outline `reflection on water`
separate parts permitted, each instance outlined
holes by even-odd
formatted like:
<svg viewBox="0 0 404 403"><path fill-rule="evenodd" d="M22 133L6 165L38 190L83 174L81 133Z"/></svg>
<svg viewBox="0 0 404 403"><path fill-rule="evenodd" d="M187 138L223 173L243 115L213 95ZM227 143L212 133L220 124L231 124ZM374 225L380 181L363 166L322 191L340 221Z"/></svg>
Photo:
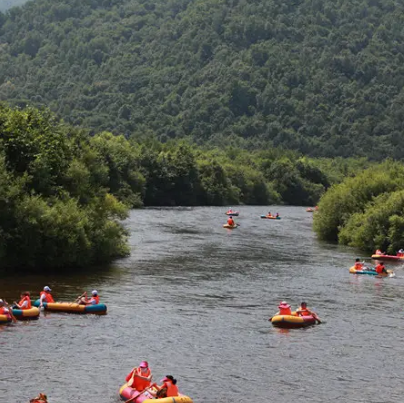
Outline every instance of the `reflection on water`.
<svg viewBox="0 0 404 403"><path fill-rule="evenodd" d="M46 392L51 403L96 401L102 403L119 401L117 391L130 369L144 359L149 360L156 381L171 373L177 378L179 389L201 403L263 401L285 402L401 402L404 389L401 379L404 344L404 320L401 307L404 281L402 266L394 266L398 277L390 279L376 279L371 276L355 276L348 273L357 252L351 249L317 242L311 230L312 215L297 207L270 207L281 214L283 220L263 220L258 217L269 209L265 207L240 207L239 228L232 230L222 229L226 219L224 208L149 209L133 211L126 225L131 232L132 255L108 267L83 273L39 276L25 275L5 275L0 284L0 295L12 302L25 289L37 295L44 285L50 285L56 299L70 301L87 290L97 289L108 308L108 316L79 316L53 313L41 317L39 321L0 327L1 359L6 376L0 377L0 395L4 401L25 403L40 391ZM285 299L295 308L304 300L318 313L324 324L300 330L274 329L268 320L277 310L278 302Z"/></svg>

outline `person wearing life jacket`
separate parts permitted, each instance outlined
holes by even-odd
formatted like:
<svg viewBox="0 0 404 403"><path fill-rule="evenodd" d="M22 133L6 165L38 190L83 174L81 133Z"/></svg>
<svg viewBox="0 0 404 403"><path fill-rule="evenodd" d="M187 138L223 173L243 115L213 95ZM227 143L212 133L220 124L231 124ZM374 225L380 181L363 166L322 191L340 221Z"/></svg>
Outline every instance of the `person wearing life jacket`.
<svg viewBox="0 0 404 403"><path fill-rule="evenodd" d="M286 301L282 301L278 307L279 308L279 312L274 316L279 315L292 315L291 307Z"/></svg>
<svg viewBox="0 0 404 403"><path fill-rule="evenodd" d="M0 315L4 315L8 318L11 319L12 317L9 308L7 307L5 302L1 299L0 300Z"/></svg>
<svg viewBox="0 0 404 403"><path fill-rule="evenodd" d="M92 296L91 298L87 298L87 296L85 292L85 296L80 298L79 304L86 305L96 305L100 303L100 298L99 298L97 290L93 290L92 292Z"/></svg>
<svg viewBox="0 0 404 403"><path fill-rule="evenodd" d="M380 262L375 268L375 270L379 275L384 274L388 274L387 270L386 270L383 262Z"/></svg>
<svg viewBox="0 0 404 403"><path fill-rule="evenodd" d="M271 212L268 212L267 216L269 217L273 217L272 216Z"/></svg>
<svg viewBox="0 0 404 403"><path fill-rule="evenodd" d="M277 212L275 217L278 218L279 217L279 213Z"/></svg>
<svg viewBox="0 0 404 403"><path fill-rule="evenodd" d="M230 207L227 212L227 214L231 214L233 211L231 207Z"/></svg>
<svg viewBox="0 0 404 403"><path fill-rule="evenodd" d="M28 291L24 291L26 292L21 293L20 298L21 298L19 302L18 303L14 302L14 304L13 308L22 310L31 309L32 305L31 304L30 294Z"/></svg>
<svg viewBox="0 0 404 403"><path fill-rule="evenodd" d="M41 393L35 398L30 400L30 403L48 403L47 396L45 394Z"/></svg>
<svg viewBox="0 0 404 403"><path fill-rule="evenodd" d="M355 270L360 271L362 271L364 266L363 262L361 262L359 258L356 258L354 268L355 266Z"/></svg>
<svg viewBox="0 0 404 403"><path fill-rule="evenodd" d="M383 255L386 253L383 252L379 249L378 248L375 252L375 255Z"/></svg>
<svg viewBox="0 0 404 403"><path fill-rule="evenodd" d="M233 220L232 216L230 216L227 221L227 224L230 226L234 226L235 224L234 220Z"/></svg>
<svg viewBox="0 0 404 403"><path fill-rule="evenodd" d="M147 361L142 361L138 367L133 368L133 370L127 375L126 379L128 386L139 391L142 391L147 388L151 386L152 374Z"/></svg>
<svg viewBox="0 0 404 403"><path fill-rule="evenodd" d="M43 304L44 302L49 303L53 303L55 302L50 292L52 291L49 286L45 286L43 290L40 294L40 307L43 307Z"/></svg>
<svg viewBox="0 0 404 403"><path fill-rule="evenodd" d="M398 250L397 255L397 256L402 257L404 256L404 248L403 250L402 248Z"/></svg>
<svg viewBox="0 0 404 403"><path fill-rule="evenodd" d="M167 375L160 381L164 383L160 386L159 386L155 384L151 385L154 386L157 390L157 392L150 391L150 393L158 399L162 398L179 396L179 391L177 385L176 387L177 380L171 375Z"/></svg>

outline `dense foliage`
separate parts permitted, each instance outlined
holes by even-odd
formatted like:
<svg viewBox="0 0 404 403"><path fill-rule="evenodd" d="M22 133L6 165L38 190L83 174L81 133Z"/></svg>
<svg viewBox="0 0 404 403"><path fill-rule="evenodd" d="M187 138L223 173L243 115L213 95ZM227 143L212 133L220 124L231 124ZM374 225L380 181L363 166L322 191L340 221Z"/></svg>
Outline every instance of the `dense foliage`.
<svg viewBox="0 0 404 403"><path fill-rule="evenodd" d="M403 3L391 0L135 0L36 0L0 16L0 98L18 105L46 105L73 124L91 128L96 132L106 130L123 135L154 133L161 139L190 136L201 142L226 143L228 137L254 139L255 143L281 145L314 156L341 156L364 155L379 159L404 156L403 130L404 70L404 31L402 27Z"/></svg>
<svg viewBox="0 0 404 403"><path fill-rule="evenodd" d="M185 140L172 140L163 144L151 138L139 141L103 132L90 136L86 131L75 129L59 122L50 111L31 108L20 110L0 105L0 267L80 267L98 262L104 262L127 253L126 234L120 222L126 216L127 208L145 205L177 206L181 205L267 204L279 203L313 205L330 185L339 175L339 170L356 171L358 160L347 160L341 165L330 164L327 160L313 160L293 152L274 149L250 152L239 148L229 147L224 149L199 147ZM327 167L323 171L318 166Z"/></svg>
<svg viewBox="0 0 404 403"><path fill-rule="evenodd" d="M117 256L122 256L128 252L125 232L119 221L125 217L128 209L105 189L100 178L108 176L100 163L100 157L89 147L88 137L60 125L48 112L31 109L23 110L11 110L1 105L0 110L0 267L44 268L71 267L81 267L99 262L106 262Z"/></svg>
<svg viewBox="0 0 404 403"><path fill-rule="evenodd" d="M340 184L332 186L322 198L319 204L319 209L314 218L314 228L321 239L334 241L372 251L378 248L395 254L399 248L404 247L404 166L396 162L388 161L380 165L376 165L364 171L355 177L347 179Z"/></svg>

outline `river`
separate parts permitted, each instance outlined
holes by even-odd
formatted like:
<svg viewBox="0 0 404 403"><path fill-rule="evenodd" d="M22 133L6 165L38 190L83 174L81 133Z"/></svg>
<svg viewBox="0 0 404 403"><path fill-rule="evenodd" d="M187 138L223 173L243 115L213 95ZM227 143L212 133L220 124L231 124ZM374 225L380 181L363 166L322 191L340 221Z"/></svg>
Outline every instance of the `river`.
<svg viewBox="0 0 404 403"><path fill-rule="evenodd" d="M50 403L119 402L118 390L128 372L142 360L148 360L156 382L168 373L177 378L180 391L192 397L195 403L268 402L286 403L297 402L403 402L404 321L403 306L404 271L400 265L395 265L396 277L387 279L351 275L348 271L358 253L352 249L318 242L311 228L312 216L301 207L271 207L271 211L281 213L282 220L263 220L258 217L269 208L240 206L240 227L234 230L223 229L225 207L133 210L125 224L130 231L131 256L116 262L109 267L78 274L38 276L8 275L0 281L0 296L11 301L17 298L21 290L29 290L36 296L45 284L51 286L55 299L70 301L85 290L97 289L103 302L108 305L108 315L99 317L49 313L36 321L0 326L1 355L0 402L26 403L40 392L47 392ZM317 313L324 323L307 329L283 330L273 328L268 320L281 300L287 300L295 308L304 299Z"/></svg>

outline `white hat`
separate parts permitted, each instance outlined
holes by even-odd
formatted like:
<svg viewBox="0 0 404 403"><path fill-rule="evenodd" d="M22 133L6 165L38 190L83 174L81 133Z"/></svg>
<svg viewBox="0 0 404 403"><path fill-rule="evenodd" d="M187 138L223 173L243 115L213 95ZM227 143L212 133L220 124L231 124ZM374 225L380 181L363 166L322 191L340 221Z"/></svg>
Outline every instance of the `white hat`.
<svg viewBox="0 0 404 403"><path fill-rule="evenodd" d="M45 286L44 289L44 291L50 291L48 292L52 291L49 286Z"/></svg>
<svg viewBox="0 0 404 403"><path fill-rule="evenodd" d="M0 298L0 303L4 303L5 302L1 299Z"/></svg>
<svg viewBox="0 0 404 403"><path fill-rule="evenodd" d="M93 290L92 293L92 295L98 295L98 294L97 290Z"/></svg>

